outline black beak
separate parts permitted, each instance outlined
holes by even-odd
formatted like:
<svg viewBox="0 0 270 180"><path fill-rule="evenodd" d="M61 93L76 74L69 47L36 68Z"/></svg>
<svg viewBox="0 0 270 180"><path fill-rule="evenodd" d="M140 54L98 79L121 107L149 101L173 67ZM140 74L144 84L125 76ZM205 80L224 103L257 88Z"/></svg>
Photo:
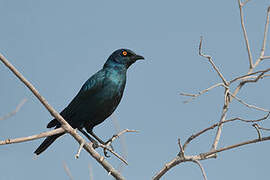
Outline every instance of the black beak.
<svg viewBox="0 0 270 180"><path fill-rule="evenodd" d="M144 59L144 57L140 55L136 55L131 58L135 61L140 59Z"/></svg>

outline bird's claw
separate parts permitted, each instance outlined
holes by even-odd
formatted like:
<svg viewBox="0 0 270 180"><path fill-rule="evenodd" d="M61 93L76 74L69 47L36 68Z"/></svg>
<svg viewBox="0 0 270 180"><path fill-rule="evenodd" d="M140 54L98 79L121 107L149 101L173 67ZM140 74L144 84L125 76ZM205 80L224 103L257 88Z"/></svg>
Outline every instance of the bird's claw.
<svg viewBox="0 0 270 180"><path fill-rule="evenodd" d="M109 144L105 144L106 148L102 148L104 149L104 156L108 158L111 156L109 154L108 156L108 151L109 147L113 152L114 150L114 149L112 145L111 144L107 145Z"/></svg>
<svg viewBox="0 0 270 180"><path fill-rule="evenodd" d="M107 151L105 147L104 149L104 156L108 158L110 157L110 154L109 156Z"/></svg>
<svg viewBox="0 0 270 180"><path fill-rule="evenodd" d="M99 147L99 145L97 141L93 141L92 144L93 142L92 147L95 149Z"/></svg>

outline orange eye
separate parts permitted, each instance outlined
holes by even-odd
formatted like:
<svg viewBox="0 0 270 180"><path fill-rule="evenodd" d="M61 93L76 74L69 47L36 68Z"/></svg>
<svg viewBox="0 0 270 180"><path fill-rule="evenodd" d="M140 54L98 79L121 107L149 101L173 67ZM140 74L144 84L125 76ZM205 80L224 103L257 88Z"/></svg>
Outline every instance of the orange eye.
<svg viewBox="0 0 270 180"><path fill-rule="evenodd" d="M123 51L122 53L125 57L127 55L127 51Z"/></svg>

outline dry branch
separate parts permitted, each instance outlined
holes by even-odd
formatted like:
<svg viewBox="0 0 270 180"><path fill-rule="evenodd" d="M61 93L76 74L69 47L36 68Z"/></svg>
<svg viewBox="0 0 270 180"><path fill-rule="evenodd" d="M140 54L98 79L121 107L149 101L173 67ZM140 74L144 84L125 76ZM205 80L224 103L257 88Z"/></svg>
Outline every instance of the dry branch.
<svg viewBox="0 0 270 180"><path fill-rule="evenodd" d="M248 1L246 1L243 3L241 3L241 0L238 0L239 7L240 11L240 16L241 24L244 36L246 47L248 53L249 63L249 69L252 69L253 67L253 63L252 56L251 52L248 38L247 33L244 22L243 7Z"/></svg>
<svg viewBox="0 0 270 180"><path fill-rule="evenodd" d="M58 128L47 132L45 132L38 134L26 137L22 137L13 139L7 139L3 141L0 141L0 145L4 145L8 144L19 143L23 142L30 141L37 139L38 139L49 136L56 135L54 134L59 134L64 132L66 131L62 128Z"/></svg>
<svg viewBox="0 0 270 180"><path fill-rule="evenodd" d="M76 131L76 130L71 127L55 109L51 106L49 104L44 97L42 97L38 91L36 89L19 71L1 54L0 55L0 60L19 78L28 88L38 99L51 114L54 117L61 123L63 129L68 133L74 137L77 141L80 144L84 143L84 148L99 164L103 166L105 170L117 179L122 180L126 179L106 161L105 158L95 151L93 147L92 148L92 143L85 143L85 141Z"/></svg>
<svg viewBox="0 0 270 180"><path fill-rule="evenodd" d="M153 180L159 179L167 172L172 168L177 165L184 162L191 161L197 163L200 167L204 175L204 179L206 177L205 173L199 161L211 158L215 158L217 153L240 147L246 145L270 140L270 136L264 137L261 136L260 130L270 131L270 129L262 127L257 124L251 125L257 130L258 138L251 140L245 141L225 147L217 149L217 147L221 134L223 124L230 122L240 121L244 123L249 123L260 122L265 120L269 118L270 112L268 109L261 108L247 103L242 100L236 96L242 87L248 83L255 83L259 80L270 75L265 73L269 72L270 68L263 70L253 72L254 70L259 64L263 59L270 59L270 56L266 56L264 55L266 44L269 23L270 7L268 7L267 12L265 27L262 46L261 52L259 57L253 65L252 55L244 22L243 7L251 0L246 0L242 2L238 0L240 15L241 26L243 31L246 47L248 55L249 69L247 74L235 78L228 82L215 65L213 61L211 56L202 53L202 39L201 37L199 48L199 55L208 59L213 68L217 73L224 83L219 83L212 86L196 94L181 93L181 95L191 97L187 102L207 92L216 87L220 86L224 86L224 104L222 110L221 116L219 122L212 125L190 136L186 141L182 147L181 143L179 138L178 141L178 145L180 150L176 157L172 160L164 165L164 166L153 178ZM184 152L187 146L193 139L197 138L201 135L212 129L216 128L218 126L212 147L208 152L202 153L196 155L190 156L185 155ZM253 120L248 120L238 117L226 120L226 118L229 106L233 98L238 101L242 104L250 108L266 112L268 113L265 116L259 119ZM230 84L240 81L239 83L231 94Z"/></svg>

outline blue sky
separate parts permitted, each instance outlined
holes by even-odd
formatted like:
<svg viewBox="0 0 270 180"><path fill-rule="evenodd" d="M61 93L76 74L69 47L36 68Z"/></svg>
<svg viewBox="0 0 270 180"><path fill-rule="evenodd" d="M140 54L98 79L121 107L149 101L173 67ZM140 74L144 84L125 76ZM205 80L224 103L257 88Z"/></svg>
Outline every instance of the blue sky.
<svg viewBox="0 0 270 180"><path fill-rule="evenodd" d="M200 36L204 36L204 52L211 55L219 68L227 79L242 75L248 71L248 58L241 28L237 0L223 1L157 1L149 0L125 1L121 0L113 1L70 1L37 0L13 1L0 0L0 52L10 60L40 92L56 110L60 111L69 103L79 90L82 84L93 74L100 69L110 54L115 50L123 47L128 48L145 57L145 61L138 62L129 69L126 89L122 101L113 116L119 121L121 129L129 128L139 130L137 134L125 135L129 165L123 169L123 175L128 179L150 179L161 167L178 153L177 138L186 139L193 133L216 122L220 117L223 99L223 88L218 88L187 104L182 104L186 98L179 95L180 91L194 93L221 81L206 60L198 56L198 47ZM65 135L54 143L48 150L37 159L33 161L33 152L42 140L37 140L24 143L1 146L0 179L6 180L23 179L68 179L63 167L64 160L70 169L74 179L89 179L88 164L92 166L94 179L112 179L96 161L83 151L79 159L75 160L74 156L78 148L77 142L69 135ZM16 115L0 122L0 139L20 137L39 133L47 130L46 125L52 118L42 105L6 67L0 64L0 108L0 116L10 112L24 97L29 100ZM269 177L268 164L269 141L259 144L246 146L220 154L217 159L202 161L209 179L265 179ZM269 5L267 0L254 1L249 2L244 8L247 29L254 60L259 56L263 37L266 10ZM237 95L247 102L268 109L270 108L269 95L269 78L247 86ZM220 147L256 137L256 132L250 125L237 123L225 126L220 143ZM201 179L201 172L195 164L185 163L178 166L165 175L164 179ZM186 153L190 155L195 153L208 151L216 131L212 131L193 142L188 148ZM236 102L233 102L227 117L239 116L248 119L263 117L264 113L249 109ZM116 131L110 118L93 130L104 139L109 138ZM112 156L108 161L117 168L119 161ZM256 69L258 70L270 67L267 60ZM121 151L120 141L115 141L114 146L117 151ZM270 55L268 37L266 55ZM270 122L265 122L264 127L270 127Z"/></svg>

